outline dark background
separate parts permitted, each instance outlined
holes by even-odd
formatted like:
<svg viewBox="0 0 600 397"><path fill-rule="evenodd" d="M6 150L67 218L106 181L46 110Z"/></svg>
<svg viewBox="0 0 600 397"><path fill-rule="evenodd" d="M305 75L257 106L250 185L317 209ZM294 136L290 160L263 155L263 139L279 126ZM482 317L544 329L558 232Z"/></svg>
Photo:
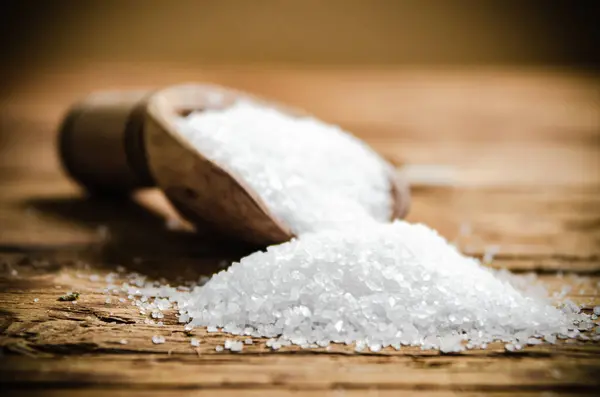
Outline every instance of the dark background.
<svg viewBox="0 0 600 397"><path fill-rule="evenodd" d="M598 14L592 1L491 1L479 0L431 1L369 0L291 1L276 0L124 1L64 1L2 1L0 14L2 73L2 83L12 85L41 70L111 62L139 64L165 62L207 65L258 65L281 66L342 65L381 66L394 65L427 66L498 65L574 67L592 69L598 68Z"/></svg>

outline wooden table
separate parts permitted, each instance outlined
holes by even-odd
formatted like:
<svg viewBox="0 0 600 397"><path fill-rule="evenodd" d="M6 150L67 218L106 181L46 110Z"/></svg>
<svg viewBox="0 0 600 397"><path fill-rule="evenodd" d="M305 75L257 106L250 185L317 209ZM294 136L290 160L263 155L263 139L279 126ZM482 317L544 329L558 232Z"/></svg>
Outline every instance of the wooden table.
<svg viewBox="0 0 600 397"><path fill-rule="evenodd" d="M201 228L196 233L166 228L165 219L176 216L157 191L142 192L128 202L88 200L61 172L55 156L53 131L66 106L86 91L103 88L155 86L190 80L204 80L250 90L299 106L355 132L388 157L399 163L439 165L427 182L414 185L411 221L426 222L471 254L480 256L496 245L500 249L491 266L533 273L553 292L569 286L568 296L589 311L600 302L600 115L600 82L596 76L578 72L547 70L402 70L194 68L176 65L150 65L142 69L120 65L58 67L15 84L2 95L0 146L0 253L1 379L3 389L22 395L91 396L110 394L122 396L225 395L399 395L497 394L595 393L600 385L600 343L591 341L559 341L554 345L532 346L510 354L499 345L450 355L414 348L357 354L345 346L308 351L292 348L270 353L263 342L245 347L241 354L214 351L227 337L199 329L192 331L202 344L195 349L172 313L166 316L163 326L151 324L130 305L114 298L107 304L101 290L106 284L103 277L118 266L176 283L214 272L221 260L238 258L252 250ZM56 301L67 290L78 290L82 295L76 303ZM167 343L156 345L151 342L152 335L164 335Z"/></svg>

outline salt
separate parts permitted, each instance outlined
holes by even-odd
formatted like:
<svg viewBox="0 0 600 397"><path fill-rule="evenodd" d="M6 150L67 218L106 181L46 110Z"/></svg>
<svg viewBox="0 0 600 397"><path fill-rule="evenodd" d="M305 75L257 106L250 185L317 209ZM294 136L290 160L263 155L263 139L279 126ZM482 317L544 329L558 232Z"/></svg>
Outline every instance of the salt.
<svg viewBox="0 0 600 397"><path fill-rule="evenodd" d="M163 336L158 335L154 335L153 337L152 335L152 342L155 344L161 344L165 343L165 337Z"/></svg>
<svg viewBox="0 0 600 397"><path fill-rule="evenodd" d="M194 325L251 327L261 336L280 336L290 342L301 336L300 345L325 340L336 342L365 341L371 350L394 343L419 346L426 337L434 337L433 347L439 348L443 345L446 352L463 350L459 335L463 335L477 346L496 340L510 341L515 333L527 335L556 333L569 326L569 320L561 311L540 300L525 295L474 259L462 255L433 230L423 225L396 221L391 223L304 234L301 238L250 255L217 274L203 287L194 289L191 295L178 295L178 305L186 307ZM277 343L269 340L267 346L275 347Z"/></svg>
<svg viewBox="0 0 600 397"><path fill-rule="evenodd" d="M555 344L557 339L558 338L554 335L545 335L543 339L552 344Z"/></svg>
<svg viewBox="0 0 600 397"><path fill-rule="evenodd" d="M326 124L313 118L288 116L276 110L245 101L239 101L225 110L197 112L179 120L177 131L204 155L242 179L262 198L273 214L287 225L297 234L324 229L336 225L389 220L391 214L390 171L387 164L365 144L336 126Z"/></svg>
<svg viewBox="0 0 600 397"><path fill-rule="evenodd" d="M224 344L224 348L234 352L238 352L243 350L243 343L240 341L233 340L227 339Z"/></svg>
<svg viewBox="0 0 600 397"><path fill-rule="evenodd" d="M203 154L246 182L259 196L275 217L290 227L298 238L250 255L228 266L210 279L203 278L192 288L176 288L149 283L141 274L133 277L123 291L143 298L136 304L159 318L159 302L177 305L180 321L189 322L185 329L190 330L195 326L207 326L207 331L267 338L266 346L274 350L293 344L305 348L328 347L331 342L355 346L356 351L378 352L387 347L415 346L450 353L478 347L486 348L489 342L503 341L508 352L543 342L556 343L557 335L576 335L573 322L582 320L579 307L568 299L561 310L549 304L540 288L533 287L534 277L522 278L487 268L475 259L463 255L436 232L424 225L397 221L391 222L390 167L364 144L335 126L325 124L313 118L288 116L243 100L225 110L208 110L179 119L178 125L181 136ZM229 340L214 350L241 351L246 341ZM483 259L490 262L499 247L491 246ZM461 235L471 234L471 227L465 223L461 228Z"/></svg>

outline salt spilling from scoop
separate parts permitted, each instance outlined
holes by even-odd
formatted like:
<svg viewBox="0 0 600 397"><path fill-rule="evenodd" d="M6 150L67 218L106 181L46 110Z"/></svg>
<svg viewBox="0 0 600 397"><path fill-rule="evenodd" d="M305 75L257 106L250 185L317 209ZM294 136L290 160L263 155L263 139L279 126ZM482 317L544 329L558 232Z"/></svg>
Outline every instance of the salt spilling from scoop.
<svg viewBox="0 0 600 397"><path fill-rule="evenodd" d="M332 342L354 344L357 351L367 348L375 352L389 346L411 345L451 352L476 347L485 348L491 341L504 341L509 351L546 341L554 343L558 334L572 336L580 333L572 323L589 320L570 304L560 311L538 294L527 294L510 283L511 276L499 274L481 265L477 260L464 256L433 230L424 225L397 221L387 224L391 209L387 166L371 149L339 128L314 119L293 117L249 102L240 102L227 109L201 112L179 120L180 133L203 154L239 176L253 188L273 213L291 227L299 238L250 255L214 276L205 284L183 290L166 286L140 283L128 292L143 297L135 303L144 312L158 313L176 304L185 327L206 326L210 333L221 329L229 334L272 338L266 344L274 349L293 344L308 347L326 347ZM227 341L224 348L238 352L244 347L241 342Z"/></svg>

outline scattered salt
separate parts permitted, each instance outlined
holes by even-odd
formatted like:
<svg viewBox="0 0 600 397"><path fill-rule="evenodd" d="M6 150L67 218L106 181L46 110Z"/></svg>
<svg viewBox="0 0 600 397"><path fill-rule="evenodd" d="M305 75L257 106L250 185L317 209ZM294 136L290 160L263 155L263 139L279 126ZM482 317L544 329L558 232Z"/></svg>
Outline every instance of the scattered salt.
<svg viewBox="0 0 600 397"><path fill-rule="evenodd" d="M152 338L152 342L155 344L161 344L165 343L165 337L160 335L154 335Z"/></svg>
<svg viewBox="0 0 600 397"><path fill-rule="evenodd" d="M231 351L238 352L243 350L243 343L240 341L233 340L227 339L224 344L224 348L229 350Z"/></svg>
<svg viewBox="0 0 600 397"><path fill-rule="evenodd" d="M34 298L33 302L34 301L36 304L39 300L39 298Z"/></svg>
<svg viewBox="0 0 600 397"><path fill-rule="evenodd" d="M593 314L597 316L600 316L600 306L595 306L593 309Z"/></svg>
<svg viewBox="0 0 600 397"><path fill-rule="evenodd" d="M222 352L224 350L223 346L219 345L218 344L215 348L216 351L218 352Z"/></svg>
<svg viewBox="0 0 600 397"><path fill-rule="evenodd" d="M191 346L198 347L200 345L200 341L196 338L191 338L190 342Z"/></svg>
<svg viewBox="0 0 600 397"><path fill-rule="evenodd" d="M126 339L122 339L118 342L123 345L129 344L128 343L128 341Z"/></svg>

